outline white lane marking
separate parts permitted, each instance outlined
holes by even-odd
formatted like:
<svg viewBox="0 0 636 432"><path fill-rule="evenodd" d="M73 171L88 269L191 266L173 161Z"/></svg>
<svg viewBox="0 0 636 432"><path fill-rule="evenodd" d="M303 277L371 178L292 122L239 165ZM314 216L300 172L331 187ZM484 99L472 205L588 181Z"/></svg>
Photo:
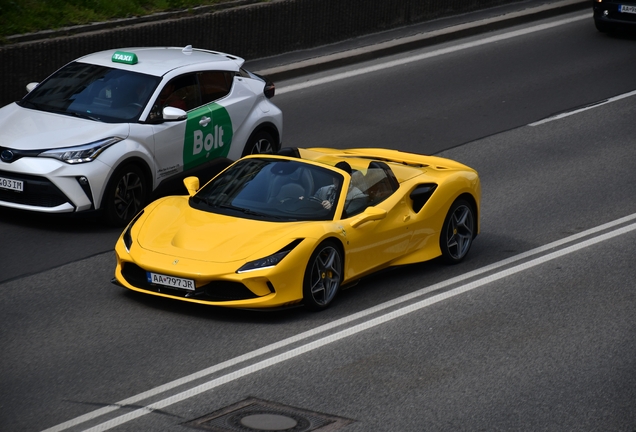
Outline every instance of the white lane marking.
<svg viewBox="0 0 636 432"><path fill-rule="evenodd" d="M286 352L261 361L231 373L222 376L137 410L115 418L86 430L86 432L95 432L108 430L152 412L183 401L222 385L236 380L332 343L419 310L434 304L493 282L599 243L627 233L636 230L636 222L613 231L600 235L499 272L409 305L353 326Z"/></svg>
<svg viewBox="0 0 636 432"><path fill-rule="evenodd" d="M557 120L583 112L613 102L636 95L636 91L632 91L624 94L613 97L603 101L601 101L579 109L567 112L552 116L542 120L529 124L529 126L536 126L551 122Z"/></svg>
<svg viewBox="0 0 636 432"><path fill-rule="evenodd" d="M88 413L45 430L44 432L56 432L65 430L107 414L125 406L131 405L202 378L257 357L344 325L389 308L480 275L531 257L538 254L542 254L578 240L632 221L636 219L635 213L559 240L464 274L416 291L324 325L269 345L210 367L200 371L149 390L113 404Z"/></svg>
<svg viewBox="0 0 636 432"><path fill-rule="evenodd" d="M592 13L585 13L585 14L561 20L543 24L498 35L441 49L402 59L387 62L376 65L350 71L279 88L276 89L276 94L279 95L345 79L398 66L400 66L414 62L484 45L501 41L529 34L591 18Z"/></svg>

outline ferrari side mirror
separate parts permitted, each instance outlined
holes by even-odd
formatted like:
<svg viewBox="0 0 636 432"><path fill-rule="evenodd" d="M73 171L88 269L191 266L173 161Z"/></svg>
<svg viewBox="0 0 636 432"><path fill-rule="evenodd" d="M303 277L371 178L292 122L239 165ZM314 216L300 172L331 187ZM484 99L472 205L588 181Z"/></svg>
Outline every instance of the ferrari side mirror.
<svg viewBox="0 0 636 432"><path fill-rule="evenodd" d="M196 177L192 176L184 179L183 181L186 188L187 189L190 196L194 196L197 191L198 191L199 187L199 179Z"/></svg>

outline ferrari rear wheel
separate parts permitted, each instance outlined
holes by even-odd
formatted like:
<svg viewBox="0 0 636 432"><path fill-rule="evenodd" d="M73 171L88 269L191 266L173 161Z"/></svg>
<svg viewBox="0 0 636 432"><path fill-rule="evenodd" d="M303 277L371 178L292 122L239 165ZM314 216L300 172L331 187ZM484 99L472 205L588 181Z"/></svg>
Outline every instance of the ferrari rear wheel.
<svg viewBox="0 0 636 432"><path fill-rule="evenodd" d="M320 244L313 253L308 263L304 277L303 290L303 297L305 306L310 310L319 311L328 307L336 295L338 291L343 278L343 262L341 250L334 241L329 240Z"/></svg>
<svg viewBox="0 0 636 432"><path fill-rule="evenodd" d="M462 261L468 253L472 244L476 227L474 210L471 204L467 201L462 199L457 199L452 205L446 217L440 237L440 246L443 258L449 263L454 264Z"/></svg>

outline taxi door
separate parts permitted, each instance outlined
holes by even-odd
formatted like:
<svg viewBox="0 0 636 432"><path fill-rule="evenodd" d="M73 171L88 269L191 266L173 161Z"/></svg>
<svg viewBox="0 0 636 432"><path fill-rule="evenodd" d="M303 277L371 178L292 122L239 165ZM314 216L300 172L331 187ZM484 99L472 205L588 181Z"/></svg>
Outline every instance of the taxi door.
<svg viewBox="0 0 636 432"><path fill-rule="evenodd" d="M233 72L225 71L204 71L196 73L196 76L200 91L202 107L196 110L197 116L193 116L192 120L188 117L183 155L185 169L189 170L211 161L216 158L227 157L231 147L234 133L233 120L225 107L215 102L229 95L232 86Z"/></svg>
<svg viewBox="0 0 636 432"><path fill-rule="evenodd" d="M225 105L233 106L233 101L227 97L232 88L234 73L226 71L204 71L176 78L165 85L164 100L158 102L159 106L173 106L187 111L187 120L171 126L169 121L157 126L156 149L159 181L170 175L199 168L217 158L227 157L233 141L234 131L233 119ZM175 161L179 161L179 166L175 168ZM221 99L225 104L216 103Z"/></svg>
<svg viewBox="0 0 636 432"><path fill-rule="evenodd" d="M187 112L186 120L162 121L153 125L155 148L155 157L156 169L155 176L156 184L172 176L184 171L186 163L184 157L187 153L186 147L192 148L194 138L192 134L188 135L186 130L193 129L191 125L201 123L206 125L210 116L209 108L201 105L200 94L195 74L187 74L173 79L165 84L153 106L149 120L161 118L163 109L169 106L181 109Z"/></svg>

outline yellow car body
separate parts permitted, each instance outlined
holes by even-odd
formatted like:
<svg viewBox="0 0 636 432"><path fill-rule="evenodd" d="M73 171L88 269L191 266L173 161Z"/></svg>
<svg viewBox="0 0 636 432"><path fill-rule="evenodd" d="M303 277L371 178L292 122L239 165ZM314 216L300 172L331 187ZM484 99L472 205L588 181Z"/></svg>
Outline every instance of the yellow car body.
<svg viewBox="0 0 636 432"><path fill-rule="evenodd" d="M304 303L314 310L327 307L340 287L382 268L425 261L444 255L449 262L462 261L479 230L480 184L476 171L460 163L447 159L382 149L312 149L292 149L288 155L253 155L240 159L200 189L196 178L185 179L190 196L169 196L151 203L129 225L116 243L117 264L114 282L134 291L190 302L237 308L274 308ZM308 198L329 174L334 184L339 181L340 192L329 209L317 197ZM302 191L285 185L298 180L303 192L300 196L281 198L270 189ZM292 168L301 173L295 178L283 171ZM248 210L235 204L258 203ZM270 213L264 217L258 214L259 209ZM214 206L221 199L227 206ZM253 165L255 174L246 174ZM320 288L326 288L322 293L313 295Z"/></svg>

